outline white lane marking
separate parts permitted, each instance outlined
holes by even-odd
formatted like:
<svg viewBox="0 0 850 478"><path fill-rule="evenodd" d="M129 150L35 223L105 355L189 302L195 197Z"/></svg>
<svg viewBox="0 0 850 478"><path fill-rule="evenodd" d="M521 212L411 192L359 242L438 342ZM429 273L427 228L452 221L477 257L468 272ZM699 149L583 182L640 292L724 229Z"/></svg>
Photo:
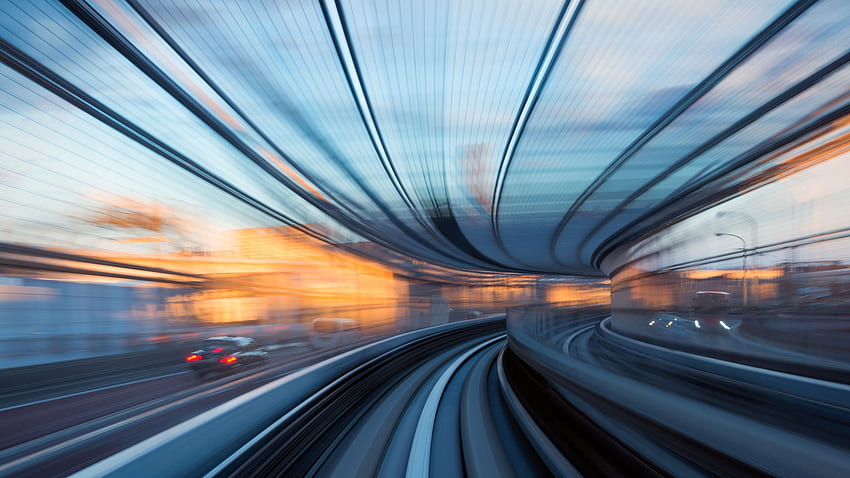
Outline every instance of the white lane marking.
<svg viewBox="0 0 850 478"><path fill-rule="evenodd" d="M16 409L48 402L82 395L86 394L110 389L159 379L184 374L190 373L188 370L179 372L126 382L68 394L16 405L3 408L0 408L0 412Z"/></svg>
<svg viewBox="0 0 850 478"><path fill-rule="evenodd" d="M184 374L193 373L187 369L183 371L127 382L82 391L55 397L35 401L7 407L3 408L0 408L0 412L2 412L15 409L62 399L100 391L154 380ZM303 345L302 343L297 343L292 347ZM292 348L285 345L280 348Z"/></svg>
<svg viewBox="0 0 850 478"><path fill-rule="evenodd" d="M61 452L64 449L69 448L102 435L146 419L167 410L172 409L200 398L205 399L226 391L233 386L255 376L257 374L250 374L231 382L225 382L198 394L191 394L157 407L132 416L107 426L61 442L6 463L0 464L0 476L18 467ZM28 445L27 441L20 445Z"/></svg>
<svg viewBox="0 0 850 478"><path fill-rule="evenodd" d="M405 478L429 478L431 444L439 403L451 378L464 362L471 356L482 349L496 342L505 339L504 334L484 342L470 349L456 359L441 375L431 390L419 418L412 443Z"/></svg>
<svg viewBox="0 0 850 478"><path fill-rule="evenodd" d="M195 429L248 403L258 397L267 394L289 382L334 362L343 361L367 348L390 341L398 337L408 335L414 335L417 330L396 336L389 337L374 343L364 345L300 369L296 372L280 378L211 409L117 453L71 475L78 478L100 477L117 472L120 468L149 453L156 449L167 446L169 442L190 433Z"/></svg>
<svg viewBox="0 0 850 478"><path fill-rule="evenodd" d="M294 373L280 378L231 400L136 444L71 475L77 478L101 477L116 472L122 467L141 457L158 449L168 446L172 441L189 434L197 428L240 407L245 406L258 397L269 393L302 376L335 362L344 361L367 349L404 337L415 337L425 331L458 330L461 326L455 327L450 324L444 324L423 329L419 329L384 338L375 342L369 343L303 368Z"/></svg>

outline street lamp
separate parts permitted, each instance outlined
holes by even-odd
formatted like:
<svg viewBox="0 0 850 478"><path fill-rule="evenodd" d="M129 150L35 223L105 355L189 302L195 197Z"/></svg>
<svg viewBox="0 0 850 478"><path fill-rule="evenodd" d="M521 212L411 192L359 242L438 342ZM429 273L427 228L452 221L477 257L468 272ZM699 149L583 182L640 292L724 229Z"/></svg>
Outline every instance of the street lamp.
<svg viewBox="0 0 850 478"><path fill-rule="evenodd" d="M719 211L716 216L719 218L726 216L735 216L739 217L745 221L750 225L751 229L751 238L753 243L752 248L754 252L758 247L758 226L757 222L754 217L748 214L735 211Z"/></svg>
<svg viewBox="0 0 850 478"><path fill-rule="evenodd" d="M747 258L747 248L746 241L740 236L735 234L722 232L719 232L714 235L718 237L724 236L728 236L733 237L739 239L742 243L742 266L743 270L742 279L742 300L745 307L748 305L748 290L746 278L747 274L747 268L746 264Z"/></svg>
<svg viewBox="0 0 850 478"><path fill-rule="evenodd" d="M751 215L746 213L734 211L719 211L717 214L718 219L725 216L736 216L748 223L751 231L751 247L749 251L752 256L752 267L755 272L753 279L753 287L755 294L753 298L756 305L759 301L759 279L758 254L757 250L759 246L758 233L758 224L755 218Z"/></svg>

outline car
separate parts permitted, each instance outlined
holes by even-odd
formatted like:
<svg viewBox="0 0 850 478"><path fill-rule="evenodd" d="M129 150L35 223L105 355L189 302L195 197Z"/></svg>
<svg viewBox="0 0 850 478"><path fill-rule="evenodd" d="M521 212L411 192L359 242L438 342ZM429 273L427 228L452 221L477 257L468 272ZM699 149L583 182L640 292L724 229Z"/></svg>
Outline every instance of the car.
<svg viewBox="0 0 850 478"><path fill-rule="evenodd" d="M267 361L269 357L267 352L259 348L254 340L247 337L225 336L215 336L202 341L201 347L185 357L185 361L190 369L196 373L199 377L203 377L209 373L221 373Z"/></svg>

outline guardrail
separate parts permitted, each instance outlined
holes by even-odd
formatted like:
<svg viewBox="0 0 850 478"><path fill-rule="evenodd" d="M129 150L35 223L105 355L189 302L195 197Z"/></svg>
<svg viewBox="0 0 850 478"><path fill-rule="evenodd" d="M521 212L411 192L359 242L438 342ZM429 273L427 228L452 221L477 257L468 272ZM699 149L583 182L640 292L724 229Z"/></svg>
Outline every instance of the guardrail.
<svg viewBox="0 0 850 478"><path fill-rule="evenodd" d="M776 476L850 476L850 451L838 444L803 433L791 426L765 422L750 416L744 408L738 413L695 396L676 393L626 373L617 373L597 363L572 357L561 347L553 347L533 334L534 328L516 327L509 319L509 349L532 374L538 374L561 400L562 406L573 408L607 433L613 443L619 443L665 473L677 476L708 472L726 474L765 473ZM761 389L762 396L785 402L791 396L803 407L807 405L812 416L820 415L821 422L829 420L830 413L820 414L817 408L846 416L850 399L850 388L844 385L827 383L668 350L615 335L604 327L596 327L597 335L587 345L602 340L614 345L601 352L601 356L616 356L652 376L653 371L675 369L679 372L673 384L701 381L723 388L732 395L737 391L745 397L756 389Z"/></svg>

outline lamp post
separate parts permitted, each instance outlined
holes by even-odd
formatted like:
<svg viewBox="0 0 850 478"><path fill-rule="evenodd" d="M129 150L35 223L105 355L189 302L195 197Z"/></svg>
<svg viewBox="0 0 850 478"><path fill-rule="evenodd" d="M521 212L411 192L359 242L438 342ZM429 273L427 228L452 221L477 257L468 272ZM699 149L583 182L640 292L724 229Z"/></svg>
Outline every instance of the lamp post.
<svg viewBox="0 0 850 478"><path fill-rule="evenodd" d="M751 237L751 247L748 252L752 255L752 267L756 273L753 278L753 282L755 294L753 298L755 304L758 304L759 292L758 261L758 255L757 250L759 246L758 235L758 224L755 218L750 214L734 211L719 211L716 217L733 216L738 217L748 223L750 227Z"/></svg>
<svg viewBox="0 0 850 478"><path fill-rule="evenodd" d="M745 308L748 304L748 290L746 278L747 274L747 268L746 264L747 256L747 248L746 241L742 237L735 234L722 232L719 232L714 235L718 237L724 236L728 236L733 237L739 239L742 243L742 267L743 271L742 276L742 301Z"/></svg>

